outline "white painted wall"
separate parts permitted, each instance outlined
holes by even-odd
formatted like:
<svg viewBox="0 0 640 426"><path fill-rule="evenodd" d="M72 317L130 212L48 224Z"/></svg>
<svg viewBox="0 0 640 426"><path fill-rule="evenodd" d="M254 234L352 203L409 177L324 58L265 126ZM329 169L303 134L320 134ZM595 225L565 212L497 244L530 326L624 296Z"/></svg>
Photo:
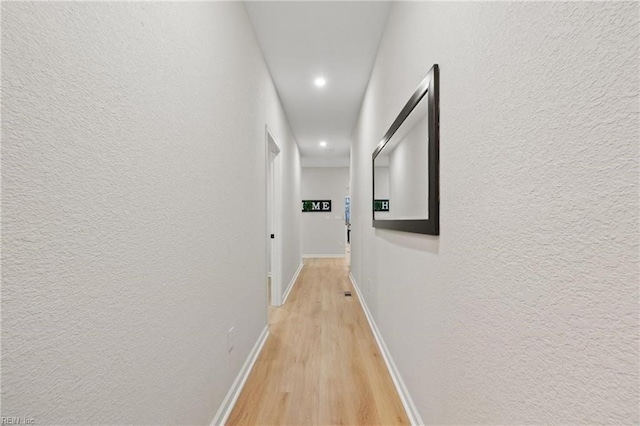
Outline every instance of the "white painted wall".
<svg viewBox="0 0 640 426"><path fill-rule="evenodd" d="M281 145L285 166L283 208L286 223L282 276L289 280L299 262L299 155L242 3L12 3L2 2L2 204L2 416L28 416L40 424L209 424L266 322L265 122ZM235 326L235 351L227 354L227 329Z"/></svg>
<svg viewBox="0 0 640 426"><path fill-rule="evenodd" d="M276 236L276 244L280 244L281 256L280 276L281 280L279 300L282 300L286 289L290 287L297 271L301 264L301 173L300 154L293 135L288 125L282 108L273 89L271 101L271 109L268 121L275 124L270 128L282 150L277 161L282 161L282 178L280 182L282 197L281 213L282 217L281 237Z"/></svg>
<svg viewBox="0 0 640 426"><path fill-rule="evenodd" d="M352 271L425 423L432 424L601 423L629 424L638 422L639 319L638 134L638 3L468 3L396 2L392 10L354 134L352 157L353 234ZM441 66L441 234L439 238L371 228L371 152L410 95L435 62Z"/></svg>
<svg viewBox="0 0 640 426"><path fill-rule="evenodd" d="M428 167L424 167L428 162L427 144L428 139L427 116L425 112L424 118L417 123L403 138L389 154L389 198L394 203L389 212L389 216L394 219L428 219Z"/></svg>
<svg viewBox="0 0 640 426"><path fill-rule="evenodd" d="M344 167L302 167L302 173L301 200L332 200L332 209L331 213L309 212L302 213L301 220L301 239L302 255L309 257L316 255L327 256L345 256L346 232L344 214L344 198L349 195L349 169Z"/></svg>
<svg viewBox="0 0 640 426"><path fill-rule="evenodd" d="M389 199L390 194L389 191L390 184L389 167L388 165L384 166L375 166L375 199Z"/></svg>
<svg viewBox="0 0 640 426"><path fill-rule="evenodd" d="M388 164L375 167L375 195L374 199L390 199L390 175L388 163L389 163L389 156L381 157L376 157L376 165L380 160L380 164ZM379 211L375 213L375 218L378 220L394 219L391 216L390 211Z"/></svg>

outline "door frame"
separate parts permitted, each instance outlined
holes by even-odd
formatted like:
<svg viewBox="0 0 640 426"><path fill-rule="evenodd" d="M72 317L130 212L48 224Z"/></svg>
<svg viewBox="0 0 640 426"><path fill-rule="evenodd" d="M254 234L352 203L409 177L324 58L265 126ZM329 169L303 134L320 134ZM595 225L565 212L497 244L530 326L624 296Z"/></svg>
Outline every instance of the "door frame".
<svg viewBox="0 0 640 426"><path fill-rule="evenodd" d="M280 306L282 303L282 281L281 277L282 253L282 156L280 147L268 126L265 124L265 185L266 239L265 252L266 250L265 272L264 276L268 278L270 270L271 282L271 306ZM271 165L271 152L275 155L273 162L273 168ZM273 240L269 237L272 233L276 236ZM269 247L271 244L271 256L269 256ZM271 265L269 265L269 257L271 260ZM271 181L271 189L269 184Z"/></svg>

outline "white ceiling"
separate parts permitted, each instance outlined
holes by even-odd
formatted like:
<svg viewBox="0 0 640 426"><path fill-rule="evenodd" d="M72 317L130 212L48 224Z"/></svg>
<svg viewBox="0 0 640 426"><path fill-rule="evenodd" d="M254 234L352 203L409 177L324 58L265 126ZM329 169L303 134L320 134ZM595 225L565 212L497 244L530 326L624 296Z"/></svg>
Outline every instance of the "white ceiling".
<svg viewBox="0 0 640 426"><path fill-rule="evenodd" d="M350 138L368 81L390 8L391 2L330 2L287 1L283 2L244 2L271 74L303 156L303 165L349 165ZM314 79L322 75L327 82L325 87L320 89L314 85ZM321 139L327 142L326 149L319 146Z"/></svg>

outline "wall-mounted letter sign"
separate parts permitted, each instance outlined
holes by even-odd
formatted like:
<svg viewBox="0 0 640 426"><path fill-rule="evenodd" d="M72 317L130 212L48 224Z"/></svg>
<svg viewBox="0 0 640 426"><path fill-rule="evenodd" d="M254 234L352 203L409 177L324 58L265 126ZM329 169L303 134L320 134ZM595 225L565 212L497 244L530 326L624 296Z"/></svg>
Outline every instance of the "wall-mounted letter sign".
<svg viewBox="0 0 640 426"><path fill-rule="evenodd" d="M389 200L387 199L377 199L375 200L374 201L374 211L387 212L389 211Z"/></svg>
<svg viewBox="0 0 640 426"><path fill-rule="evenodd" d="M331 200L302 200L302 212L331 212Z"/></svg>

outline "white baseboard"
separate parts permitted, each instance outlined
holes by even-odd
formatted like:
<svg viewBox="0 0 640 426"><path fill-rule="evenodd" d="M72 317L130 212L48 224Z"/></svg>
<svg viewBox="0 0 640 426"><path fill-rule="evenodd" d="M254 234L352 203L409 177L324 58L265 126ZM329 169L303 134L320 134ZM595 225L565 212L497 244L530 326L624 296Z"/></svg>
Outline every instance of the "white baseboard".
<svg viewBox="0 0 640 426"><path fill-rule="evenodd" d="M252 369L269 335L268 325L265 326L249 354L244 364L226 395L223 401L210 424L212 426L221 426L225 424L241 392Z"/></svg>
<svg viewBox="0 0 640 426"><path fill-rule="evenodd" d="M343 253L344 254L308 254L302 255L302 258L343 258L347 255Z"/></svg>
<svg viewBox="0 0 640 426"><path fill-rule="evenodd" d="M286 301L303 267L303 263L301 261L299 265L299 266L287 287L283 296L282 304L286 303Z"/></svg>
<svg viewBox="0 0 640 426"><path fill-rule="evenodd" d="M353 276L349 273L349 277L358 296L359 300L369 324L390 374L410 422L413 425L425 425L406 387L402 378L378 329L359 288Z"/></svg>

